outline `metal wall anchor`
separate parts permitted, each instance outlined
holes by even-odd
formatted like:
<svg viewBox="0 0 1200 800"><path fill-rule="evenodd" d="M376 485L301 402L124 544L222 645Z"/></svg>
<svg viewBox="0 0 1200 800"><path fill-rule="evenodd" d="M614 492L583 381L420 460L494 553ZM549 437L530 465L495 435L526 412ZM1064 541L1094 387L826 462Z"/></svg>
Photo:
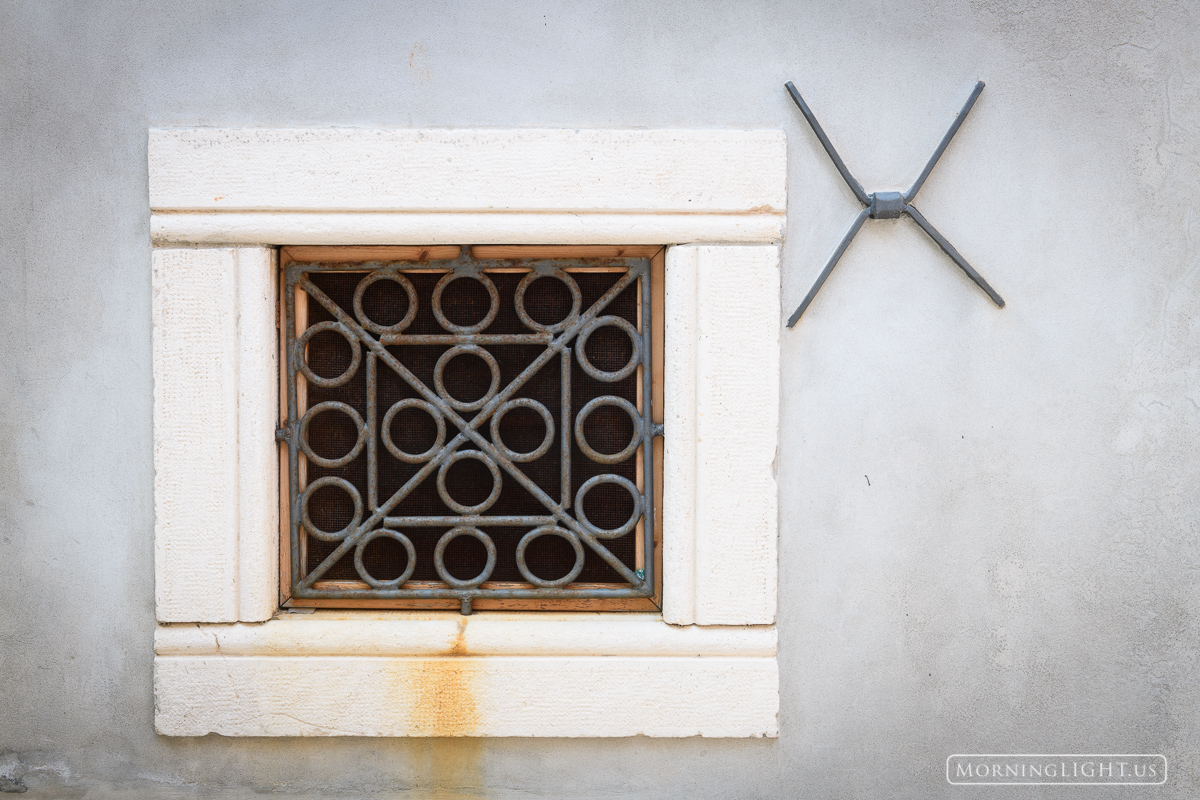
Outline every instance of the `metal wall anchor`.
<svg viewBox="0 0 1200 800"><path fill-rule="evenodd" d="M987 282L929 222L911 203L980 95L985 85L982 81L978 82L967 101L916 181L907 192L879 192L868 195L858 181L852 176L813 114L790 80L785 86L841 175L856 197L864 206L837 247L821 274L787 324L789 328L794 326L810 304L867 218L878 219L896 219L906 214L989 296L998 307L1003 308L1006 303Z"/></svg>

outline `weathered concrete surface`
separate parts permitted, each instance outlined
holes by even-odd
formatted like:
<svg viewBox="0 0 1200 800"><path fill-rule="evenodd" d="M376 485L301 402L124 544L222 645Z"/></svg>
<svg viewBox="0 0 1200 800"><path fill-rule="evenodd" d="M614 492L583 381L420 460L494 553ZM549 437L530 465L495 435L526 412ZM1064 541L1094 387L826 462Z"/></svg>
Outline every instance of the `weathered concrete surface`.
<svg viewBox="0 0 1200 800"><path fill-rule="evenodd" d="M750 3L120 4L7 3L0 10L0 269L0 397L6 410L0 425L0 774L22 779L32 797L522 797L957 797L942 779L945 756L957 752L1165 752L1173 775L1155 797L1193 797L1200 788L1197 485L1200 480L1200 294L1195 189L1200 183L1200 20L1193 4L1159 2L798 4ZM163 739L152 733L151 667L153 631L150 294L151 290L145 135L151 125L786 128L791 176L781 317L798 303L857 208L781 88L795 80L867 191L903 188L914 178L977 77L989 87L921 194L920 208L1009 301L999 312L908 221L868 223L800 325L783 337L779 639L782 703L778 741L352 740Z"/></svg>

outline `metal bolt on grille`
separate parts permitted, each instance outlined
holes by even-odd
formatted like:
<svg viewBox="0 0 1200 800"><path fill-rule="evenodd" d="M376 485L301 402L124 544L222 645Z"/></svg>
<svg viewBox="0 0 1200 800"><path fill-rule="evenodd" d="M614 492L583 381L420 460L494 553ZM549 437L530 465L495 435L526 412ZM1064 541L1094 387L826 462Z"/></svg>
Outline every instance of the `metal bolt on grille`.
<svg viewBox="0 0 1200 800"><path fill-rule="evenodd" d="M651 300L649 258L502 260L471 259L468 248L452 262L294 263L283 270L288 421L277 434L287 444L290 521L291 598L301 600L455 600L465 615L477 599L607 599L651 597L655 594L652 439L662 431L652 423Z"/></svg>

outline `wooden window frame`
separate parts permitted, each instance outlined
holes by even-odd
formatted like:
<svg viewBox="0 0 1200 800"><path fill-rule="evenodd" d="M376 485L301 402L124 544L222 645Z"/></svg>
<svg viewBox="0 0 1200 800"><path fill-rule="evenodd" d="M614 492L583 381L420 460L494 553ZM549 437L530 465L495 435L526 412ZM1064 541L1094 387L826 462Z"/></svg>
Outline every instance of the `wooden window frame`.
<svg viewBox="0 0 1200 800"><path fill-rule="evenodd" d="M554 258L573 259L598 259L629 257L650 259L652 370L651 420L656 426L664 423L664 319L665 247L637 245L469 245L474 259L519 260ZM474 598L471 608L483 611L632 612L661 611L663 592L663 437L653 436L654 561L655 589L653 596L636 598L520 599ZM460 608L459 600L407 598L399 599L316 599L291 596L291 521L288 485L287 445L280 441L279 564L279 607L284 608L444 610ZM454 245L402 246L284 246L279 249L277 286L283 287L283 273L290 264L302 262L350 263L376 261L430 261L457 259L462 247ZM279 330L279 426L287 425L287 363L284 301L283 292L277 290ZM370 588L364 581L318 581L316 588L347 589ZM636 569L642 569L644 562L644 517L633 533L636 538ZM487 582L481 588L529 588L527 582ZM637 408L642 410L642 365L637 368ZM635 455L639 490L644 479L640 446ZM609 271L609 267L584 265L567 272ZM300 309L305 305L297 302L297 337L306 327ZM412 582L415 587L439 587L441 581ZM512 269L492 268L485 272L528 271L515 265ZM610 584L572 584L579 588ZM300 414L305 411L302 387Z"/></svg>

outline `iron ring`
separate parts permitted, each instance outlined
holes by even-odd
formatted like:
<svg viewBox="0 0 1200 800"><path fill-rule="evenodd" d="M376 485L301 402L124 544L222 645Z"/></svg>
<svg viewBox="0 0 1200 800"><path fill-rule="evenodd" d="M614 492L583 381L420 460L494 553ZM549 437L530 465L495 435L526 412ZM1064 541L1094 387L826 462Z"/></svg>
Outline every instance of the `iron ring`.
<svg viewBox="0 0 1200 800"><path fill-rule="evenodd" d="M401 461L413 464L426 462L433 458L443 445L446 432L446 427L444 419L437 407L430 403L416 398L409 398L397 402L390 407L383 417L381 433L383 443L388 452ZM391 425L396 413L407 408L418 408L427 412L433 419L437 427L437 435L436 440L432 447L423 453L419 454L410 454L403 451L394 443L391 437Z"/></svg>
<svg viewBox="0 0 1200 800"><path fill-rule="evenodd" d="M577 414L575 424L575 437L580 448L591 460L604 464L614 464L624 461L633 455L641 444L643 421L635 406L626 399L610 395L595 398L587 403ZM597 409L604 406L615 406L625 411L633 422L634 434L629 445L616 454L606 454L598 452L589 445L584 434L584 422Z"/></svg>
<svg viewBox="0 0 1200 800"><path fill-rule="evenodd" d="M548 275L536 272L530 272L522 279L515 290L514 301L516 313L523 324L535 330L546 333L558 333L575 322L578 318L582 304L582 294L576 282L566 273L560 269L556 269ZM572 309L565 319L549 325L536 322L528 314L524 305L524 296L527 289L533 282L542 277L554 277L566 284L572 295Z"/></svg>
<svg viewBox="0 0 1200 800"><path fill-rule="evenodd" d="M418 307L417 294L411 282L406 277L396 272L378 271L368 276L357 285L353 299L353 309L360 324L366 329L378 335L402 333L415 319ZM402 287L408 298L408 308L403 318L398 322L390 326L384 326L369 320L362 307L362 301L366 290L370 285L382 280L390 280Z"/></svg>
<svg viewBox="0 0 1200 800"><path fill-rule="evenodd" d="M308 327L297 339L293 352L299 369L310 383L321 388L332 388L342 385L351 379L360 365L362 356L359 339L344 325L336 321L325 321ZM344 336L352 349L352 360L350 365L342 375L332 378L322 378L316 375L308 365L303 354L310 339L318 333L332 330Z"/></svg>
<svg viewBox="0 0 1200 800"><path fill-rule="evenodd" d="M632 323L620 317L614 316L604 316L596 319L586 325L577 337L576 356L581 367L590 377L603 382L613 382L624 378L632 374L640 363L641 343L641 335ZM619 370L611 372L600 370L591 364L586 354L586 341L599 327L614 326L626 332L632 344L632 353L629 362Z"/></svg>
<svg viewBox="0 0 1200 800"><path fill-rule="evenodd" d="M401 587L412 575L415 570L417 557L414 545L408 537L398 531L387 529L377 529L361 539L357 544L354 557L355 568L361 578L375 589L393 589ZM364 566L363 561L363 553L367 544L381 536L386 536L399 542L405 549L408 559L406 568L402 574L396 578L388 581L380 581L371 576Z"/></svg>
<svg viewBox="0 0 1200 800"><path fill-rule="evenodd" d="M453 346L439 357L434 369L434 381L437 392L452 407L461 411L473 411L481 408L497 394L501 378L500 368L494 356L482 347L471 344ZM444 386L443 375L446 364L455 357L464 354L476 355L488 364L491 374L491 381L488 392L478 400L468 402L460 401L452 397Z"/></svg>
<svg viewBox="0 0 1200 800"><path fill-rule="evenodd" d="M455 527L447 532L439 539L434 552L434 565L438 575L446 583L455 589L470 589L480 585L489 578L494 570L497 559L496 546L488 535L476 528L468 526ZM446 548L452 540L461 535L468 535L480 541L486 549L488 556L486 564L482 572L474 578L467 580L459 580L449 574L444 564L444 556Z"/></svg>
<svg viewBox="0 0 1200 800"><path fill-rule="evenodd" d="M309 461L322 467L333 468L345 466L357 457L367 442L368 430L362 418L354 408L345 403L334 401L326 401L311 407L301 418L299 429L300 433L300 447ZM350 452L339 458L329 459L316 455L307 439L308 430L311 422L316 416L327 411L339 411L350 417L358 431L358 439Z"/></svg>
<svg viewBox="0 0 1200 800"><path fill-rule="evenodd" d="M436 484L439 495L444 503L450 508L456 512L463 515L480 514L490 508L499 498L502 487L502 477L498 467L492 459L479 450L461 450L454 453L442 462L437 475ZM459 461L467 459L477 460L485 464L491 474L493 481L492 491L485 500L475 506L467 506L459 503L451 498L446 487L445 476L450 466Z"/></svg>
<svg viewBox="0 0 1200 800"><path fill-rule="evenodd" d="M575 580L581 572L584 566L585 556L582 546L575 534L564 529L554 526L544 526L527 532L519 542L516 549L516 560L519 571L528 582L540 588L556 588L564 586ZM525 550L532 541L544 535L555 535L568 540L574 549L576 557L574 566L566 575L558 579L551 581L540 579L529 570L525 560Z"/></svg>
<svg viewBox="0 0 1200 800"><path fill-rule="evenodd" d="M320 540L329 542L340 541L344 539L356 529L362 517L363 507L361 496L355 487L348 481L342 478L333 476L327 476L319 479L310 484L301 495L299 501L301 516L301 524L311 535ZM346 527L338 531L330 533L318 529L311 521L308 510L308 501L316 490L328 485L334 485L341 488L351 495L355 508L352 520Z"/></svg>
<svg viewBox="0 0 1200 800"><path fill-rule="evenodd" d="M575 498L575 509L578 520L588 531L599 538L616 538L627 534L635 528L641 517L643 500L641 494L634 483L623 477L613 474L602 474L585 481L580 487ZM588 520L584 509L583 502L586 495L592 488L602 484L613 484L620 485L628 491L633 499L634 505L633 513L628 521L620 527L612 529L599 528Z"/></svg>
<svg viewBox="0 0 1200 800"><path fill-rule="evenodd" d="M545 405L535 400L528 398L520 398L503 403L496 409L490 422L490 428L493 446L503 455L512 461L520 463L536 460L548 452L553 442L554 434L554 420ZM499 423L504 414L517 407L532 409L540 415L546 427L546 434L541 444L533 451L526 453L518 453L510 449L503 443L499 433Z"/></svg>
<svg viewBox="0 0 1200 800"><path fill-rule="evenodd" d="M498 290L492 281L484 273L461 275L449 271L436 285L432 293L431 302L432 311L439 324L446 329L456 334L465 335L479 333L488 327L494 320L498 312L500 303ZM441 295L447 285L458 278L470 278L482 283L488 293L490 303L488 312L481 321L472 325L461 326L450 322L445 316L441 307Z"/></svg>

